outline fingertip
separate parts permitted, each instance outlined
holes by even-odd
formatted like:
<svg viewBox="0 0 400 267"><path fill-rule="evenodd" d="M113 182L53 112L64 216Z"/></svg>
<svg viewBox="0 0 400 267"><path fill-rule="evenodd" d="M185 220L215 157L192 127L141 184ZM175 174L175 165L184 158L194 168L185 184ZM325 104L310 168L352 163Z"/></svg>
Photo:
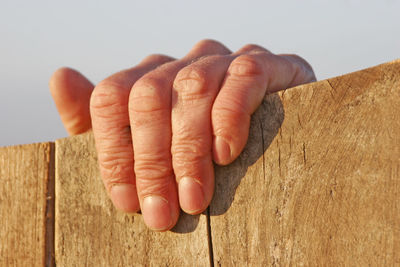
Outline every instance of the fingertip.
<svg viewBox="0 0 400 267"><path fill-rule="evenodd" d="M54 72L51 77L49 81L49 87L50 91L54 97L59 95L64 96L76 96L76 94L71 94L71 89L75 88L79 85L79 89L89 87L93 88L94 87L90 81L79 72L71 68L67 67L61 67ZM68 93L67 95L64 93Z"/></svg>
<svg viewBox="0 0 400 267"><path fill-rule="evenodd" d="M201 184L196 179L189 177L184 177L180 179L178 188L179 192L179 202L182 210L189 214L195 215L200 213L206 209L208 205L206 201L203 189Z"/></svg>
<svg viewBox="0 0 400 267"><path fill-rule="evenodd" d="M91 121L89 107L90 96L94 88L94 86L89 80L76 70L67 67L63 67L55 71L51 77L49 83L50 92L52 96L65 128L70 135L79 134L85 132L91 128Z"/></svg>
<svg viewBox="0 0 400 267"><path fill-rule="evenodd" d="M166 231L170 229L175 225L176 221L173 217L171 208L168 200L160 196L155 195L151 195L143 198L142 209L142 213L145 224L152 230L157 231Z"/></svg>
<svg viewBox="0 0 400 267"><path fill-rule="evenodd" d="M213 147L213 158L214 162L220 165L226 165L232 162L233 161L232 156L231 148L229 144L223 137L219 136L214 136Z"/></svg>
<svg viewBox="0 0 400 267"><path fill-rule="evenodd" d="M60 68L59 68L54 72L50 78L49 83L51 92L54 88L56 88L58 84L66 78L70 73L74 71L74 70L68 67L62 67Z"/></svg>
<svg viewBox="0 0 400 267"><path fill-rule="evenodd" d="M212 151L214 162L219 165L227 165L232 163L240 154L243 150L248 140L250 124L250 116L243 113L240 115L236 112L227 111L227 110L223 108L221 109L214 109L212 114L213 136L214 134Z"/></svg>
<svg viewBox="0 0 400 267"><path fill-rule="evenodd" d="M116 184L111 187L110 193L110 197L116 209L126 213L134 213L139 211L140 210L140 206L137 194L136 186L131 184Z"/></svg>

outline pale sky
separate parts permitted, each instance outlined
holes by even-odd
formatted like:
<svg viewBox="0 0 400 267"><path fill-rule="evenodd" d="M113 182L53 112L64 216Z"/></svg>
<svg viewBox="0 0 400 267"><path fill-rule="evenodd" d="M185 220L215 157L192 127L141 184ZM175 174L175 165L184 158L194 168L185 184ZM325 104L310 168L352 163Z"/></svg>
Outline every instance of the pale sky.
<svg viewBox="0 0 400 267"><path fill-rule="evenodd" d="M205 38L212 38L221 41L234 51L247 43L255 43L263 46L275 53L296 53L308 60L315 70L318 79L323 79L354 71L400 58L400 0L384 0L288 1L210 1L129 1L81 0L57 1L0 0L0 146L48 141L68 136L62 126L48 90L48 79L58 67L69 66L79 70L95 83L116 71L136 65L144 56L153 53L162 53L177 57L184 55L194 43Z"/></svg>

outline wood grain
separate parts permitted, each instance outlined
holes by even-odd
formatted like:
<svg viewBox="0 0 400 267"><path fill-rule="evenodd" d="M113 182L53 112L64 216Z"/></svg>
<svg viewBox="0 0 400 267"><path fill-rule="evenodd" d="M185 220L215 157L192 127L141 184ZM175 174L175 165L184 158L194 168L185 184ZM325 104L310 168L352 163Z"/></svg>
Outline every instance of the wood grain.
<svg viewBox="0 0 400 267"><path fill-rule="evenodd" d="M244 153L230 166L217 168L217 186L210 212L214 265L219 266L265 266L269 265L286 266L292 265L319 266L400 266L400 60L355 73L290 89L280 93L267 96L263 104L252 119L252 136Z"/></svg>
<svg viewBox="0 0 400 267"><path fill-rule="evenodd" d="M52 242L46 244L46 240L52 240L52 226L50 217L50 222L47 227L50 231L46 233L46 215L51 216L52 209L46 210L46 203L52 201L52 198L47 199L48 193L47 186L54 178L52 170L54 170L54 144L50 143L43 143L39 144L25 145L0 148L0 262L0 266L43 266L47 263L50 267L52 263Z"/></svg>
<svg viewBox="0 0 400 267"><path fill-rule="evenodd" d="M141 215L125 215L115 210L108 198L102 184L98 168L93 136L89 134L63 139L56 142L56 233L55 238L56 260L57 266L210 266L206 220L205 215L193 216L183 215L178 224L173 230L165 233L159 233L148 230L143 221Z"/></svg>

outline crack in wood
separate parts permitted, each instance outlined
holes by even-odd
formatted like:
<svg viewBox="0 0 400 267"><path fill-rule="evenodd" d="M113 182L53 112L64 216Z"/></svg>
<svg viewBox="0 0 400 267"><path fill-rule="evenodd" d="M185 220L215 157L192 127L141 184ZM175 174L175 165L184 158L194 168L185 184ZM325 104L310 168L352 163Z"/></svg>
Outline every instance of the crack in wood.
<svg viewBox="0 0 400 267"><path fill-rule="evenodd" d="M45 256L46 258L45 263L47 267L51 267L55 266L55 245L54 241L55 227L55 143L50 143L50 147L48 171L46 194L45 225Z"/></svg>
<svg viewBox="0 0 400 267"><path fill-rule="evenodd" d="M207 227L207 234L208 242L209 252L209 256L210 266L213 267L214 267L214 254L213 250L212 235L210 219L210 205L207 209L206 215L207 219L206 221Z"/></svg>

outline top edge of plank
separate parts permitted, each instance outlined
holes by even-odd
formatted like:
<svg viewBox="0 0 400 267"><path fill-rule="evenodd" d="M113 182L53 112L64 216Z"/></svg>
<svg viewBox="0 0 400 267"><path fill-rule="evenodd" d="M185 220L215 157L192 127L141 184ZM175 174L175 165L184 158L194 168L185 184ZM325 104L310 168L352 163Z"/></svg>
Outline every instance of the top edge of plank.
<svg viewBox="0 0 400 267"><path fill-rule="evenodd" d="M55 144L55 141L47 141L43 142L37 142L25 144L16 144L12 145L0 146L0 149L4 149L21 148L38 147L42 146L46 146ZM63 138L66 139L70 137L68 137Z"/></svg>
<svg viewBox="0 0 400 267"><path fill-rule="evenodd" d="M299 88L302 88L306 86L311 86L329 81L350 77L370 70L378 69L386 67L393 65L399 65L399 69L400 67L400 58L394 60L383 63L369 67L357 70L347 73L317 81L310 83L303 84L289 88L279 91L278 92L278 93Z"/></svg>

